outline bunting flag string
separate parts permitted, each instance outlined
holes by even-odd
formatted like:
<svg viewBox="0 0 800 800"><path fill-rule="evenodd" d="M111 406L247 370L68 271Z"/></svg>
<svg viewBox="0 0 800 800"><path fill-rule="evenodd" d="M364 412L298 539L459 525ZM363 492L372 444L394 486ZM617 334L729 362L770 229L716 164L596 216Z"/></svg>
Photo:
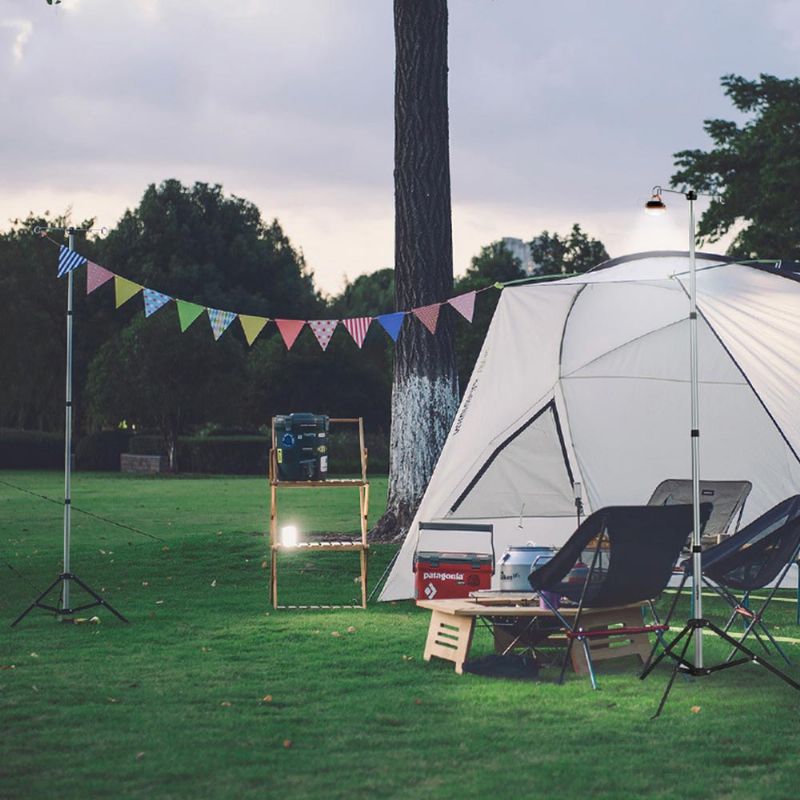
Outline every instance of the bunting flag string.
<svg viewBox="0 0 800 800"><path fill-rule="evenodd" d="M115 298L116 308L120 308L125 303L142 290L142 286L122 277L115 275Z"/></svg>
<svg viewBox="0 0 800 800"><path fill-rule="evenodd" d="M202 313L205 309L202 306L178 299L176 303L178 311L179 321L181 332L185 332L188 328Z"/></svg>
<svg viewBox="0 0 800 800"><path fill-rule="evenodd" d="M431 334L435 334L438 321L441 303L436 303L413 309L413 313L429 331Z"/></svg>
<svg viewBox="0 0 800 800"><path fill-rule="evenodd" d="M471 323L473 319L476 291L473 291L451 298L447 301L451 306L469 322Z"/></svg>
<svg viewBox="0 0 800 800"><path fill-rule="evenodd" d="M169 296L148 288L144 288L143 293L145 313L146 318L150 316L169 302L172 298Z"/></svg>
<svg viewBox="0 0 800 800"><path fill-rule="evenodd" d="M100 266L89 261L87 268L87 277L86 294L89 294L115 277L114 274Z"/></svg>
<svg viewBox="0 0 800 800"><path fill-rule="evenodd" d="M57 276L59 278L76 269L88 261L86 258L75 251L63 245L60 245Z"/></svg>
<svg viewBox="0 0 800 800"><path fill-rule="evenodd" d="M342 320L343 324L348 331L359 348L361 349L367 332L373 319L372 317L360 317Z"/></svg>
<svg viewBox="0 0 800 800"><path fill-rule="evenodd" d="M403 321L406 315L405 312L396 312L388 314L380 315L376 319L395 343L397 341Z"/></svg>
<svg viewBox="0 0 800 800"><path fill-rule="evenodd" d="M249 346L251 346L261 331L269 321L268 318L239 314L238 317L246 339Z"/></svg>
<svg viewBox="0 0 800 800"><path fill-rule="evenodd" d="M233 321L236 316L234 312L208 308L207 310L213 334L215 340L218 340L220 337Z"/></svg>
<svg viewBox="0 0 800 800"><path fill-rule="evenodd" d="M308 321L308 324L315 336L323 351L325 351L338 324L338 320L333 320L328 319L324 320L318 320Z"/></svg>
<svg viewBox="0 0 800 800"><path fill-rule="evenodd" d="M310 327L322 350L326 351L338 324L342 323L360 350L373 320L378 322L393 342L397 342L406 316L414 315L431 334L435 334L442 305L449 304L468 322L472 323L477 294L494 288L502 289L505 284L495 284L461 294L443 301L412 309L384 314L343 319L302 320L253 316L209 307L179 299L142 285L116 274L63 245L53 242L59 247L57 276L61 277L83 265L87 264L87 295L114 279L115 307L119 308L137 294L142 291L145 317L149 317L171 301L175 301L181 333L185 332L203 312L207 312L214 339L218 340L238 316L246 341L251 347L269 321L274 321L287 349L291 349L306 324Z"/></svg>
<svg viewBox="0 0 800 800"><path fill-rule="evenodd" d="M276 324L288 350L292 349L291 348L305 324L304 320L280 319L275 319Z"/></svg>

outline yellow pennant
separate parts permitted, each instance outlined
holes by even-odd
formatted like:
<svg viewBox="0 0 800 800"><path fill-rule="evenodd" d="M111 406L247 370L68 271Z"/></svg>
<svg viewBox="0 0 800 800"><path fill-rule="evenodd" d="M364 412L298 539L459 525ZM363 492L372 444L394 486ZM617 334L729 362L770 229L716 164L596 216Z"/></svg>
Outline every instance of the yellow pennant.
<svg viewBox="0 0 800 800"><path fill-rule="evenodd" d="M115 292L116 308L118 308L142 290L142 286L119 276L115 276Z"/></svg>
<svg viewBox="0 0 800 800"><path fill-rule="evenodd" d="M268 318L239 314L238 316L247 341L248 345L252 345L255 340L268 321Z"/></svg>

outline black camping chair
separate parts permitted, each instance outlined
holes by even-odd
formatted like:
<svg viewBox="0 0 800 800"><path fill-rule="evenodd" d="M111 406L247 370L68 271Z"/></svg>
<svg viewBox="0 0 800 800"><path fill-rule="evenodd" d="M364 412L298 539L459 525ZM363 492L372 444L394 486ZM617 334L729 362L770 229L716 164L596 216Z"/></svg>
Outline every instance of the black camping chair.
<svg viewBox="0 0 800 800"><path fill-rule="evenodd" d="M701 502L711 503L713 507L710 516L703 526L702 535L704 540L718 543L724 537L733 533L737 530L747 498L752 488L751 481L730 481L700 480L699 485ZM666 479L657 486L649 500L648 505L692 504L692 479Z"/></svg>
<svg viewBox="0 0 800 800"><path fill-rule="evenodd" d="M766 653L770 652L762 633L788 664L792 664L764 623L763 615L789 570L800 554L800 495L795 495L779 503L733 536L706 550L701 555L703 582L730 604L732 611L723 630L727 633L738 618L746 621L741 643L752 633ZM767 586L774 581L774 585L756 611L750 608L750 594ZM684 571L678 595L692 571L691 558L680 564ZM727 662L735 655L735 650L729 654Z"/></svg>
<svg viewBox="0 0 800 800"><path fill-rule="evenodd" d="M585 630L581 625L581 615L585 608L613 608L641 602L651 603L667 586L674 565L692 530L692 506L677 505L609 507L596 511L584 520L571 537L549 562L531 572L529 582L552 612L568 641L559 679L562 683L575 639L582 645L593 689L597 686L589 643L593 637L609 637L609 629ZM614 628L613 634L661 633L667 628L654 616L654 623L635 628ZM574 619L570 622L550 600L547 593L565 598L578 606ZM578 582L575 567L579 561L590 566ZM701 510L707 520L711 510L711 504L703 504Z"/></svg>

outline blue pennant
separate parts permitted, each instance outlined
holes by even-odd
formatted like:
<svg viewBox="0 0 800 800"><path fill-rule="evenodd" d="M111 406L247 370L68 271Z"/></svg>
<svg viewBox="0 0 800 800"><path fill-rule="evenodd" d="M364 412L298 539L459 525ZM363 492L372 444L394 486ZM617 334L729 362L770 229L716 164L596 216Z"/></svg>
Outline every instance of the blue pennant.
<svg viewBox="0 0 800 800"><path fill-rule="evenodd" d="M59 250L58 267L57 275L59 278L79 267L88 261L85 257L63 245L61 245Z"/></svg>
<svg viewBox="0 0 800 800"><path fill-rule="evenodd" d="M396 312L375 317L378 321L392 339L392 340L396 342L405 316L405 312Z"/></svg>

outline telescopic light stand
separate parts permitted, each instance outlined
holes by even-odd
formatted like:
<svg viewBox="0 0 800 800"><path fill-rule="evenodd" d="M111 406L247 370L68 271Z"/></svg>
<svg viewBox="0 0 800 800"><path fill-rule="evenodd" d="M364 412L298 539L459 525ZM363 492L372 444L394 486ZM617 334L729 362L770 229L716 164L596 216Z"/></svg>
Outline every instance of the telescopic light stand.
<svg viewBox="0 0 800 800"><path fill-rule="evenodd" d="M703 616L702 603L702 559L699 474L699 375L698 362L697 305L694 203L699 195L695 190L676 191L656 186L653 190L653 195L645 208L650 212L662 213L666 208L661 199L661 191L684 195L689 204L690 311L689 316L690 348L692 505L693 511L692 548L692 616L673 640L663 650L657 658L647 665L640 676L643 681L666 656L676 661L653 720L661 714L678 672L693 677L706 676L725 669L752 662L761 665L799 691L800 685L756 654L735 638ZM704 666L703 633L707 629L730 645L734 649L727 661L711 666ZM694 660L688 660L685 655L694 640ZM732 659L737 652L742 658ZM680 654L675 653L682 642ZM679 598L676 594L673 609Z"/></svg>
<svg viewBox="0 0 800 800"><path fill-rule="evenodd" d="M71 571L70 562L71 522L71 460L72 438L72 373L73 339L73 273L71 269L67 274L66 353L65 449L65 465L64 469L65 481L63 558L63 570L56 578L11 624L12 628L36 607L53 613L58 617L67 617L97 606L105 607L126 624L128 620L87 584ZM72 607L70 591L72 581L92 598L92 602ZM57 605L50 605L45 599L59 586L60 594ZM66 230L69 237L69 249L74 252L74 235L79 230L71 227ZM64 228L37 228L33 232L44 235L49 231L64 232ZM93 229L79 229L84 232Z"/></svg>

